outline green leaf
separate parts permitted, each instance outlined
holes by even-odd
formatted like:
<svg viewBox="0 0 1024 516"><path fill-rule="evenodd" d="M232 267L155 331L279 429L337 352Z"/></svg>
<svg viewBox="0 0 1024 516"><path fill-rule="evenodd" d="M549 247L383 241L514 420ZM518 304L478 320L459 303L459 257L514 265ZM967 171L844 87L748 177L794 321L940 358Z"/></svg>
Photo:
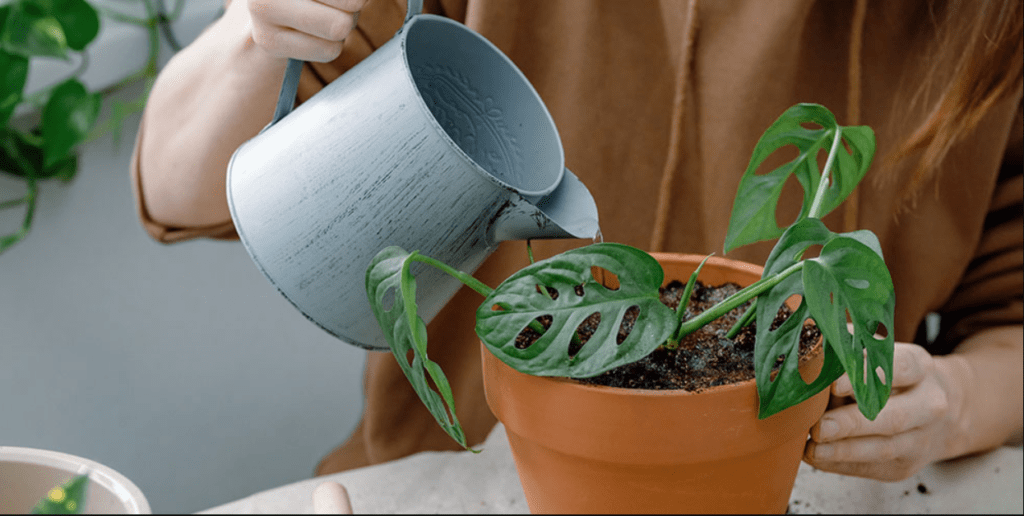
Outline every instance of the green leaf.
<svg viewBox="0 0 1024 516"><path fill-rule="evenodd" d="M849 127L839 126L831 112L822 106L814 104L799 104L785 111L761 137L756 146L738 189L725 242L725 252L750 243L779 237L785 230L777 225L775 216L780 194L789 176L794 175L803 188L803 202L797 221L807 217L821 179L817 161L819 150L830 151L837 131L850 150L839 148L831 172L831 181L824 194L819 219L838 206L855 188L866 173L874 154L875 143L873 130L865 126ZM764 161L778 150L789 145L795 146L799 152L797 157L765 174L755 173ZM806 128L804 124L821 126L817 129Z"/></svg>
<svg viewBox="0 0 1024 516"><path fill-rule="evenodd" d="M38 177L42 168L42 149L28 140L24 135L15 130L5 127L0 129L0 170L21 177Z"/></svg>
<svg viewBox="0 0 1024 516"><path fill-rule="evenodd" d="M72 50L81 51L99 34L100 20L97 10L84 0L34 0L59 22L63 30L67 44Z"/></svg>
<svg viewBox="0 0 1024 516"><path fill-rule="evenodd" d="M660 302L658 290L663 280L663 272L656 260L639 249L619 244L601 243L572 250L528 266L509 277L487 298L478 310L476 332L489 350L510 366L524 373L543 376L591 377L618 366L639 360L664 343L674 329L677 321L674 312ZM569 357L569 347L578 326L595 311L602 316L597 329L574 357ZM551 316L551 324L536 341L523 350L514 346L517 335L540 316ZM620 345L615 342L623 315L634 305L640 312L632 331ZM610 290L595 279L591 271L592 266L600 267L617 275L620 283L618 290ZM548 288L557 291L557 296L548 295ZM582 296L575 291L582 285Z"/></svg>
<svg viewBox="0 0 1024 516"><path fill-rule="evenodd" d="M17 105L21 102L28 71L28 58L0 50L0 126L6 125Z"/></svg>
<svg viewBox="0 0 1024 516"><path fill-rule="evenodd" d="M756 311L755 375L760 404L758 418L765 418L803 401L826 388L843 374L842 364L827 345L823 369L817 378L808 385L799 374L799 346L803 323L809 317L809 308L804 300L779 328L771 331L771 325L779 310L792 295L804 296L804 287L801 275L794 273L758 297ZM808 247L828 241L832 234L819 219L805 219L790 227L780 238L765 264L763 278L774 276L799 261ZM779 356L785 356L776 376L772 379L772 370Z"/></svg>
<svg viewBox="0 0 1024 516"><path fill-rule="evenodd" d="M32 514L77 514L81 512L84 504L84 500L88 485L88 475L80 475L73 478L64 485L52 488L38 503L32 510Z"/></svg>
<svg viewBox="0 0 1024 516"><path fill-rule="evenodd" d="M42 117L42 130L44 158L44 165L48 168L66 159L70 152L88 136L89 131L98 118L101 101L100 95L87 92L83 84L75 79L69 79L55 88L43 110Z"/></svg>
<svg viewBox="0 0 1024 516"><path fill-rule="evenodd" d="M10 52L27 57L43 56L67 59L68 43L63 29L59 21L53 16L46 12L42 6L32 1L21 1L11 5L11 9L7 17L3 32L0 36L0 47Z"/></svg>
<svg viewBox="0 0 1024 516"><path fill-rule="evenodd" d="M891 278L878 249L878 242L871 233L861 231L856 237L840 234L823 246L820 257L806 261L803 277L806 294L805 299L826 340L836 352L851 381L859 409L866 418L873 420L885 404L890 394L894 351L894 290ZM875 245L866 245L861 239L869 235ZM884 384L875 371L880 368L887 380ZM854 330L851 336L847 324L848 313ZM880 330L883 336L876 338L875 333Z"/></svg>
<svg viewBox="0 0 1024 516"><path fill-rule="evenodd" d="M427 330L424 322L417 314L415 299L416 282L409 270L409 264L417 258L417 253L408 253L400 248L392 246L384 249L375 256L367 270L366 277L366 289L372 310L401 369L424 404L445 432L464 447L468 448L464 432L455 413L455 406L450 385L440 366L427 357ZM437 391L431 388L427 379L427 374L437 387ZM393 301L390 307L385 306L389 299ZM408 357L410 351L413 355L411 363Z"/></svg>
<svg viewBox="0 0 1024 516"><path fill-rule="evenodd" d="M78 168L77 157L72 154L48 167L43 168L43 152L41 139L24 134L9 128L0 128L0 172L6 172L18 177L26 178L30 176L36 179L44 179L55 178L65 182L71 180L76 174Z"/></svg>
<svg viewBox="0 0 1024 516"><path fill-rule="evenodd" d="M831 233L819 219L807 218L793 225L782 235L765 264L764 278L775 275L799 260L811 245L823 245L820 256L804 260L802 273L792 275L759 296L757 307L757 330L755 352L755 374L760 402L759 417L764 418L796 404L818 393L846 372L860 371L855 389L855 396L862 412L872 420L888 398L888 390L874 382L864 386L863 375L864 349L872 366L881 366L887 378L891 378L893 338L891 334L894 305L892 284L876 238L868 231L839 234ZM824 336L825 355L823 368L817 379L808 384L799 376L799 340L803 322L809 318L813 319ZM787 299L795 294L803 298L797 310L776 330L769 329L776 314ZM879 322L890 332L885 339L877 340L872 337ZM854 322L856 336L850 336L846 329L847 311ZM772 369L778 356L785 356L777 376L771 379Z"/></svg>

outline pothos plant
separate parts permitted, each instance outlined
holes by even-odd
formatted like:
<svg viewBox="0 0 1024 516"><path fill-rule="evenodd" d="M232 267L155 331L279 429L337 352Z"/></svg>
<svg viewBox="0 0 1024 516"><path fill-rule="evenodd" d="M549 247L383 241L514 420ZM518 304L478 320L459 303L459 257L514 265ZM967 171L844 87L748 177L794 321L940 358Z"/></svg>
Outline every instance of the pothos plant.
<svg viewBox="0 0 1024 516"><path fill-rule="evenodd" d="M0 211L24 207L21 227L13 233L0 236L0 254L26 236L31 226L38 194L38 183L47 180L71 181L78 169L77 146L109 129L119 134L121 124L127 116L143 108L147 94L131 102L115 102L106 123L98 124L102 94L90 90L79 78L88 65L87 50L99 33L101 12L111 19L145 27L149 37L149 55L143 67L120 82L116 88L140 79L147 80L147 93L157 73L161 31L173 50L180 48L168 24L180 15L185 0L177 0L171 13L164 13L162 0L134 0L143 3L147 18L133 17L109 8L97 8L85 0L0 0L0 170L25 182L25 195L12 199L0 199ZM81 65L65 80L27 95L25 89L31 62L38 58L70 60L72 54L79 54ZM18 107L41 110L39 123L27 128L18 126L12 118Z"/></svg>
<svg viewBox="0 0 1024 516"><path fill-rule="evenodd" d="M688 280L679 308L673 311L658 300L665 273L655 259L640 249L616 243L600 243L578 248L526 266L493 289L471 276L427 256L393 247L384 248L372 261L366 273L366 290L375 316L400 367L441 427L466 448L465 436L454 410L451 388L439 365L428 358L426 325L417 314L415 279L409 267L418 261L445 271L486 298L476 312L476 333L489 351L514 369L531 375L586 378L642 359L661 346L674 347L683 337L735 308L753 301L732 331L756 319L754 366L761 419L804 401L829 386L845 372L849 375L860 412L873 420L889 398L893 358L894 289L877 237L867 230L835 234L820 219L842 203L865 175L875 152L874 132L867 126L840 126L826 107L800 103L784 112L759 139L738 189L725 242L725 251L762 240L779 238L766 261L761 279L689 320L683 317L700 266ZM824 361L820 375L808 385L798 372L800 332L807 318L813 320L823 335ZM783 185L794 175L803 189L803 203L797 219L785 229L777 226L775 213ZM761 164L778 149L793 146L799 151L797 157L767 173L758 173ZM601 313L599 326L580 349L577 327L593 313ZM776 329L771 324L782 305L793 295L802 297L798 308ZM618 324L629 309L640 309L632 331L617 343ZM617 275L620 286L614 290L605 287L591 271L596 266ZM541 336L523 350L516 346L516 337L528 327ZM818 169L818 153L828 153L822 171ZM804 256L812 246L821 246L817 256ZM783 360L776 375L771 374L780 356ZM570 345L580 350L570 356Z"/></svg>

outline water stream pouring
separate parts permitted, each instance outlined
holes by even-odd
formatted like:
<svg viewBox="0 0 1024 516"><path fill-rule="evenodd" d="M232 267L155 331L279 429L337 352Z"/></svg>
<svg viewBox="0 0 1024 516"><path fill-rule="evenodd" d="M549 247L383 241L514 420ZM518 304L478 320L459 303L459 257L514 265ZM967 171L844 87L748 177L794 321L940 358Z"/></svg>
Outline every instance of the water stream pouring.
<svg viewBox="0 0 1024 516"><path fill-rule="evenodd" d="M365 270L373 256L386 246L396 245L432 256L466 272L473 272L501 241L552 238L593 238L598 232L597 208L588 190L564 165L564 151L552 119L535 90L511 61L486 39L456 21L422 13L422 0L410 0L404 25L389 42L292 111L301 62L289 60L274 120L258 135L238 147L228 165L227 194L232 218L243 244L261 271L307 318L341 340L368 349L388 349L365 295ZM419 313L428 323L460 287L461 283L429 267L417 272Z"/></svg>

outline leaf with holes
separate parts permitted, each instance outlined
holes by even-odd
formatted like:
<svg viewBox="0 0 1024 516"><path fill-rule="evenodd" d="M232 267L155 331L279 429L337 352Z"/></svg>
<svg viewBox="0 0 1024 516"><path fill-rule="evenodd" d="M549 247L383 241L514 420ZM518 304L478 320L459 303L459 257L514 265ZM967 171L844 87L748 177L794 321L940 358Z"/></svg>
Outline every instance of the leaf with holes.
<svg viewBox="0 0 1024 516"><path fill-rule="evenodd" d="M449 382L438 364L430 360L427 353L427 330L424 322L417 314L415 280L409 270L410 263L419 255L415 252L409 253L398 247L393 246L384 249L375 256L367 270L366 277L366 289L372 310L399 365L421 400L441 427L454 439L468 449L464 432L455 413L453 397ZM437 387L437 392L429 386L427 374ZM394 299L390 307L385 306L389 299ZM410 364L408 355L411 351L414 355Z"/></svg>
<svg viewBox="0 0 1024 516"><path fill-rule="evenodd" d="M784 323L773 331L771 327L776 315L787 299L794 295L805 296L804 287L801 275L794 272L758 297L756 313L756 339L754 364L756 382L760 401L759 418L764 418L797 404L811 397L840 377L843 371L842 364L827 345L823 369L817 378L808 385L799 374L799 348L803 322L809 317L809 308L804 300ZM832 234L819 219L805 219L790 227L781 237L766 261L762 277L767 278L780 274L800 260L807 249L814 245L821 245L828 241ZM785 357L776 376L771 378L772 371L779 356Z"/></svg>
<svg viewBox="0 0 1024 516"><path fill-rule="evenodd" d="M868 231L839 234L831 233L819 219L805 219L790 227L782 236L766 262L763 277L775 276L800 260L807 249L814 245L822 245L819 257L804 259L801 274L792 274L759 297L757 312L757 344L755 348L755 373L760 401L760 417L764 418L807 399L826 387L845 372L862 371L855 383L855 397L863 414L873 420L888 397L888 388L877 381L877 377L865 385L863 353L866 349L870 364L881 366L887 378L891 378L893 338L891 334L879 341L872 336L879 323L888 329L892 328L894 304L892 283L876 238ZM803 323L808 317L814 320L825 339L825 362L820 376L809 385L800 377L798 369L799 338ZM792 295L802 296L803 300L797 310L774 331L770 327L780 307ZM850 336L846 329L846 312L854 319L856 337ZM784 360L776 377L771 379L772 368L780 355Z"/></svg>
<svg viewBox="0 0 1024 516"><path fill-rule="evenodd" d="M803 203L797 221L807 217L820 183L821 174L818 169L817 156L819 151L830 151L837 131L850 150L837 149L835 161L831 169L831 182L823 196L820 211L815 217L821 218L841 203L855 188L865 174L873 158L875 143L873 130L865 126L848 127L838 125L832 113L822 106L814 104L798 104L785 111L762 136L755 147L747 169L741 179L735 200L725 243L725 252L750 243L779 237L785 231L777 225L775 215L781 192L790 175L794 175L803 188ZM780 149L790 145L795 146L799 152L797 157L765 174L755 173L766 159ZM803 124L814 124L821 128L809 129Z"/></svg>
<svg viewBox="0 0 1024 516"><path fill-rule="evenodd" d="M579 378L595 376L615 367L637 361L665 342L677 324L675 313L659 301L659 291L664 274L656 260L641 250L621 244L601 243L572 250L528 266L509 277L488 296L477 312L476 333L493 354L518 371L539 376L565 376ZM598 327L574 357L570 357L569 350L578 326L593 313L601 313ZM516 347L516 337L534 321L543 316L550 316L551 324L537 340L523 350ZM608 289L592 276L591 267L600 267L618 275L620 286L617 290ZM617 343L620 323L628 310L635 306L640 310L632 330L621 343ZM549 289L556 291L558 295L549 295ZM582 285L581 293L575 292Z"/></svg>
<svg viewBox="0 0 1024 516"><path fill-rule="evenodd" d="M873 420L885 404L890 394L894 348L894 289L891 278L880 253L877 238L866 230L834 236L822 249L819 257L807 260L803 273L806 302L825 338L837 355L850 379L858 406L864 416ZM883 383L875 372L879 367L887 380ZM853 328L853 335L848 331L847 313Z"/></svg>

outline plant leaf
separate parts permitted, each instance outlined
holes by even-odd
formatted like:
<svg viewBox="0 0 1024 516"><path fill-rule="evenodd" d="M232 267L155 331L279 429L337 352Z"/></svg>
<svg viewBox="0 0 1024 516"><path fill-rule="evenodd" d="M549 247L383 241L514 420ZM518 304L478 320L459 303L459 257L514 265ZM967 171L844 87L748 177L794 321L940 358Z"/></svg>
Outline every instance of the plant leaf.
<svg viewBox="0 0 1024 516"><path fill-rule="evenodd" d="M842 140L852 150L838 149L831 173L831 181L824 195L819 219L839 205L854 189L866 173L874 154L875 143L873 130L865 126L849 127L839 126L831 112L822 106L814 104L798 104L785 111L765 132L756 144L749 164L740 182L735 200L725 243L725 252L750 243L779 237L785 231L777 225L775 216L780 195L787 180L794 174L803 189L803 202L797 221L807 217L821 178L817 162L818 151L830 151L836 131L840 131ZM795 146L800 153L797 157L765 174L756 173L761 164L779 149L789 145ZM807 129L803 124L817 124L821 129Z"/></svg>
<svg viewBox="0 0 1024 516"><path fill-rule="evenodd" d="M808 385L799 374L799 346L803 323L809 317L809 309L805 299L779 328L771 331L771 326L780 308L793 295L804 296L804 285L800 274L794 273L758 297L756 311L755 377L760 401L759 418L765 418L808 399L840 377L843 371L842 364L826 344L824 365L820 375ZM778 274L799 260L808 247L828 241L832 234L819 219L804 219L787 229L775 246L766 262L762 277L766 278ZM775 378L770 377L778 356L785 357Z"/></svg>
<svg viewBox="0 0 1024 516"><path fill-rule="evenodd" d="M10 52L26 57L43 56L67 59L68 43L63 29L59 21L54 17L50 15L37 3L30 1L23 1L12 4L0 38L0 47Z"/></svg>
<svg viewBox="0 0 1024 516"><path fill-rule="evenodd" d="M488 296L477 312L476 332L489 350L508 365L524 373L543 376L591 377L618 366L640 360L666 341L676 324L675 313L660 302L658 291L665 275L656 260L641 250L621 244L601 243L571 250L528 266L509 277ZM602 314L596 330L575 357L569 357L569 347L578 326L594 312ZM545 315L551 316L552 323L537 340L523 350L515 346L516 336L534 320ZM634 305L641 310L632 331L620 345L615 342L623 315ZM620 288L612 291L594 279L591 266L601 267L619 276ZM558 293L555 299L546 293L546 289L555 289ZM576 288L582 285L582 295L576 294Z"/></svg>
<svg viewBox="0 0 1024 516"><path fill-rule="evenodd" d="M418 253L409 253L398 247L392 246L384 249L375 256L367 270L366 277L366 289L372 310L401 369L424 404L444 431L464 447L468 448L464 432L455 413L455 407L450 385L440 366L427 357L427 326L418 315L415 300L416 283L409 270L409 265ZM431 388L427 379L428 374L437 387L437 392ZM390 299L394 300L390 309L385 305ZM411 351L413 355L411 364L408 357Z"/></svg>
<svg viewBox="0 0 1024 516"><path fill-rule="evenodd" d="M21 178L28 178L30 171L32 177L37 180L55 178L65 182L70 181L75 175L77 171L77 158L73 153L49 167L43 168L43 150L39 142L32 140L38 139L9 128L0 128L0 172L5 172Z"/></svg>
<svg viewBox="0 0 1024 516"><path fill-rule="evenodd" d="M99 34L100 20L97 10L84 0L34 0L59 22L66 38L67 46L76 51L81 51Z"/></svg>
<svg viewBox="0 0 1024 516"><path fill-rule="evenodd" d="M88 475L80 475L74 477L69 481L61 486L54 487L42 498L32 510L32 514L79 514L83 509L85 495L88 487Z"/></svg>
<svg viewBox="0 0 1024 516"><path fill-rule="evenodd" d="M0 129L0 170L19 177L27 177L32 176L38 178L42 167L42 149L30 142L18 131L5 127Z"/></svg>
<svg viewBox="0 0 1024 516"><path fill-rule="evenodd" d="M69 79L55 88L43 109L42 118L42 128L44 164L47 168L65 159L74 148L85 139L98 117L101 101L100 95L87 92L84 85L76 79Z"/></svg>
<svg viewBox="0 0 1024 516"><path fill-rule="evenodd" d="M888 398L888 391L876 381L865 387L863 379L863 354L866 349L870 364L883 367L887 378L892 378L892 328L894 304L891 279L880 253L880 246L872 233L865 231L842 234L831 233L819 219L809 218L792 225L782 236L766 262L763 278L775 275L799 260L811 245L823 245L819 257L805 259L802 274L793 274L759 296L757 310L757 343L755 347L755 374L760 400L759 417L765 418L809 398L839 378L843 372L862 371L855 387L855 396L862 412L872 420ZM817 379L808 384L799 376L798 359L800 331L806 318L812 318L823 333L825 350L824 366ZM771 331L770 326L781 306L791 295L800 295L803 299L797 310L777 329ZM875 328L865 329L882 322L890 334L882 340L872 338ZM854 319L856 337L851 337L846 329L846 312ZM772 368L780 354L785 357L776 378L771 378Z"/></svg>
<svg viewBox="0 0 1024 516"><path fill-rule="evenodd" d="M18 104L21 102L28 72L28 58L0 50L0 126L6 125Z"/></svg>
<svg viewBox="0 0 1024 516"><path fill-rule="evenodd" d="M894 337L894 311L895 301L892 281L881 255L876 250L879 246L873 234L861 230L855 238L845 234L836 235L823 247L819 257L807 260L803 273L807 304L826 340L835 351L851 381L859 409L865 417L873 421L890 396L893 371ZM884 384L875 372L880 367L886 379ZM867 245L860 239L870 236L875 245ZM852 336L848 331L847 313L854 329ZM882 337L876 337L881 324Z"/></svg>

